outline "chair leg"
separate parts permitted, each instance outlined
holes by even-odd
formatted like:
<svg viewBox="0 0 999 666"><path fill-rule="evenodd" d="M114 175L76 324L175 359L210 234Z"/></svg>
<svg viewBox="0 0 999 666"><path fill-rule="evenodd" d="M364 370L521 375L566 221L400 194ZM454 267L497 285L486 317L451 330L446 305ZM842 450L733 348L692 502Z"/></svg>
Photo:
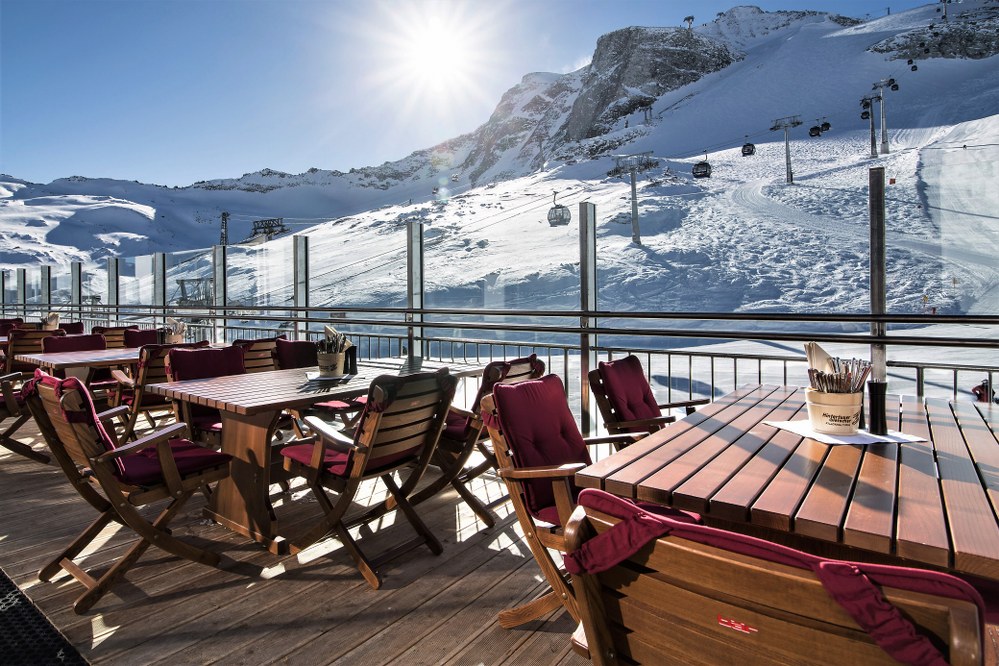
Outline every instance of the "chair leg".
<svg viewBox="0 0 999 666"><path fill-rule="evenodd" d="M390 475L385 475L380 478L389 490L396 502L397 508L401 510L417 533L421 536L426 544L435 555L440 555L443 551L443 546L418 515L406 497L400 491L394 480Z"/></svg>
<svg viewBox="0 0 999 666"><path fill-rule="evenodd" d="M39 571L38 577L40 581L49 582L60 570L65 569L71 573L75 573L65 566L66 562L72 563L73 559L78 556L103 529L107 525L116 518L113 509L109 508L103 512L65 549Z"/></svg>
<svg viewBox="0 0 999 666"><path fill-rule="evenodd" d="M15 422L0 435L0 445L15 453L40 463L45 464L50 464L50 458L48 455L35 451L29 446L19 441L13 439L12 435L32 417L26 413L19 416Z"/></svg>
<svg viewBox="0 0 999 666"><path fill-rule="evenodd" d="M350 535L347 529L341 523L334 526L333 531L336 536L341 542L365 580L370 584L373 589L379 589L382 583L381 576L357 545L355 541Z"/></svg>
<svg viewBox="0 0 999 666"><path fill-rule="evenodd" d="M507 629L513 628L542 617L559 608L563 602L554 589L549 588L545 593L531 601L518 607L501 611L498 615L498 622L502 628Z"/></svg>

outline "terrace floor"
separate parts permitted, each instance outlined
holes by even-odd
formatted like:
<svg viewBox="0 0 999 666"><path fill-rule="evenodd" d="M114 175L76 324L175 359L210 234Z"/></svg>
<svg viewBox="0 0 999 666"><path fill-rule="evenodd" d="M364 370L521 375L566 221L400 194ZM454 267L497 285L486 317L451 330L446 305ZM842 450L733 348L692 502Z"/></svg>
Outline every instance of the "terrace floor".
<svg viewBox="0 0 999 666"><path fill-rule="evenodd" d="M277 557L240 536L202 518L203 497L197 494L173 524L175 533L209 541L230 560L223 570L202 566L150 549L91 611L81 616L72 612L72 602L84 589L66 574L47 584L38 581L36 572L92 520L94 511L77 496L56 466L42 466L0 448L0 567L91 664L390 664L585 664L569 647L572 620L561 609L548 618L513 630L502 630L495 621L497 612L539 593L542 580L498 479L487 476L474 488L480 498L489 498L500 522L487 530L454 492L443 494L417 508L446 548L440 557L421 548L383 567L384 587L375 591L366 584L336 541L326 541L296 556ZM281 520L306 521L320 512L300 485L289 494L273 496ZM98 565L119 555L132 540L129 532L108 526L85 564ZM361 547L374 554L409 534L408 524L396 525L391 514L375 531L362 534ZM986 664L999 665L999 627L990 625L986 638ZM30 423L19 432L21 441L45 448ZM376 500L373 487L367 499Z"/></svg>
<svg viewBox="0 0 999 666"><path fill-rule="evenodd" d="M568 645L573 622L563 611L515 630L502 630L494 620L499 611L539 592L541 575L524 543L514 515L497 478L485 478L475 490L480 497L494 500L492 507L501 520L487 530L452 491L417 507L446 549L440 557L420 548L382 567L384 584L380 590L370 589L336 541L323 542L297 556L276 557L244 538L200 517L205 498L197 494L172 525L175 533L214 542L212 548L232 559L224 570L194 564L151 548L89 613L76 616L71 605L83 588L65 573L50 583L38 582L37 571L86 526L97 514L76 495L57 466L43 466L0 448L0 567L91 664L258 664L281 663L316 664L352 663L379 664L586 664ZM307 520L321 511L303 487L293 487L291 495L275 495L276 509L283 520ZM101 564L120 554L132 540L129 533L112 525L105 529L86 565ZM391 514L375 531L362 534L361 546L374 555L410 532L409 524L395 525ZM18 439L45 449L32 423L21 429Z"/></svg>

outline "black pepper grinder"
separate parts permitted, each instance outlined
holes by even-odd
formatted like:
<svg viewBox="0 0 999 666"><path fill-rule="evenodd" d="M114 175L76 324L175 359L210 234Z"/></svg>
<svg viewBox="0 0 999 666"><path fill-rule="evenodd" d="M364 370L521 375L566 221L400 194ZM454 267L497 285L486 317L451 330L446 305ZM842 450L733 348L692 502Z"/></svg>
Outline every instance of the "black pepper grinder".
<svg viewBox="0 0 999 666"><path fill-rule="evenodd" d="M357 346L351 346L345 350L346 374L353 375L357 374Z"/></svg>
<svg viewBox="0 0 999 666"><path fill-rule="evenodd" d="M888 431L886 412L886 399L887 381L868 381L869 403L869 433L876 435L886 435Z"/></svg>

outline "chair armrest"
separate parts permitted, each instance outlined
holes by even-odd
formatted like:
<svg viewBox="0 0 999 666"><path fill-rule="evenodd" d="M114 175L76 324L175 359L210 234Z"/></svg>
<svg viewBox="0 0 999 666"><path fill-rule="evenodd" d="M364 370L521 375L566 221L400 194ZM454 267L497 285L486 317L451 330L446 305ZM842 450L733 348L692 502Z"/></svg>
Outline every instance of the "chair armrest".
<svg viewBox="0 0 999 666"><path fill-rule="evenodd" d="M635 427L644 428L648 429L650 427L655 426L656 428L667 425L676 421L676 417L671 415L665 415L665 416L642 419L619 421L613 424L614 429L619 429Z"/></svg>
<svg viewBox="0 0 999 666"><path fill-rule="evenodd" d="M662 409L685 408L687 413L692 413L694 407L710 404L710 399L706 398L695 399L684 401L669 402L657 405Z"/></svg>
<svg viewBox="0 0 999 666"><path fill-rule="evenodd" d="M129 414L129 407L122 405L99 413L97 416L102 423L106 423L109 422L115 418L123 417Z"/></svg>
<svg viewBox="0 0 999 666"><path fill-rule="evenodd" d="M96 458L96 462L104 462L128 456L154 445L184 436L188 433L188 427L186 423L181 422L172 424L138 439L128 444L102 454Z"/></svg>
<svg viewBox="0 0 999 666"><path fill-rule="evenodd" d="M501 478L520 479L569 478L575 475L576 472L586 467L586 463L570 463L553 467L531 467L511 469L507 468L500 468L498 471Z"/></svg>
<svg viewBox="0 0 999 666"><path fill-rule="evenodd" d="M471 411L464 408L453 405L449 407L449 414L455 414L459 416L471 419L477 418L477 415Z"/></svg>
<svg viewBox="0 0 999 666"><path fill-rule="evenodd" d="M647 436L649 433L641 432L639 433L624 433L595 437L584 438L584 442L587 446L601 444L613 444L616 450L627 446Z"/></svg>
<svg viewBox="0 0 999 666"><path fill-rule="evenodd" d="M111 375L120 384L127 388L134 389L135 385L134 379L120 369L115 369L111 370Z"/></svg>
<svg viewBox="0 0 999 666"><path fill-rule="evenodd" d="M366 447L359 446L349 437L343 434L343 432L316 416L307 416L304 420L315 433L332 448L343 453L348 453L356 451L365 451Z"/></svg>

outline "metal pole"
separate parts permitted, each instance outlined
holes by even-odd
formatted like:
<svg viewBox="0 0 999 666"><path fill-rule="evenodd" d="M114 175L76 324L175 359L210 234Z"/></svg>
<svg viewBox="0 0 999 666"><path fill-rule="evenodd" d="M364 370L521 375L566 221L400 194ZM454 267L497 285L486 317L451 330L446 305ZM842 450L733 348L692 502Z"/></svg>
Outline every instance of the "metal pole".
<svg viewBox="0 0 999 666"><path fill-rule="evenodd" d="M407 319L410 324L408 328L408 354L410 358L421 357L425 355L421 312L425 305L424 300L424 247L423 224L417 220L408 220L407 228L407 307L410 311L407 315Z"/></svg>
<svg viewBox="0 0 999 666"><path fill-rule="evenodd" d="M789 126L784 126L785 138L786 166L786 183L793 184L793 175L791 163L791 155L789 145Z"/></svg>
<svg viewBox="0 0 999 666"><path fill-rule="evenodd" d="M870 157L874 158L878 157L878 152L873 112L869 113L870 133ZM873 99L872 101L872 107L873 105Z"/></svg>
<svg viewBox="0 0 999 666"><path fill-rule="evenodd" d="M880 96L881 126L881 154L889 154L889 148L886 117L886 96L883 90Z"/></svg>
<svg viewBox="0 0 999 666"><path fill-rule="evenodd" d="M580 287L581 300L580 308L587 313L596 311L597 305L596 252L596 222L595 205L588 202L579 202ZM580 387L581 425L584 436L589 435L595 422L590 409L590 396L587 376L591 368L595 367L596 354L592 347L596 344L595 338L587 330L592 325L596 326L596 321L584 315L580 320Z"/></svg>
<svg viewBox="0 0 999 666"><path fill-rule="evenodd" d="M885 234L885 167L874 167L869 170L870 255L870 306L872 315L886 315L886 285ZM874 342L871 346L872 380L880 382L886 382L886 344ZM882 322L871 322L871 332L873 336L884 337L886 333L886 324Z"/></svg>
<svg viewBox="0 0 999 666"><path fill-rule="evenodd" d="M308 236L302 235L293 236L293 273L294 277L293 302L296 308L304 308L309 306L309 253ZM303 323L296 319L294 326L295 334L295 339L304 339L308 328L307 323L303 329ZM310 318L312 313L306 313Z"/></svg>
<svg viewBox="0 0 999 666"><path fill-rule="evenodd" d="M636 175L636 168L633 164L630 170L631 184L631 203L632 225L632 240L637 244L641 245L640 230L638 216L637 196Z"/></svg>

